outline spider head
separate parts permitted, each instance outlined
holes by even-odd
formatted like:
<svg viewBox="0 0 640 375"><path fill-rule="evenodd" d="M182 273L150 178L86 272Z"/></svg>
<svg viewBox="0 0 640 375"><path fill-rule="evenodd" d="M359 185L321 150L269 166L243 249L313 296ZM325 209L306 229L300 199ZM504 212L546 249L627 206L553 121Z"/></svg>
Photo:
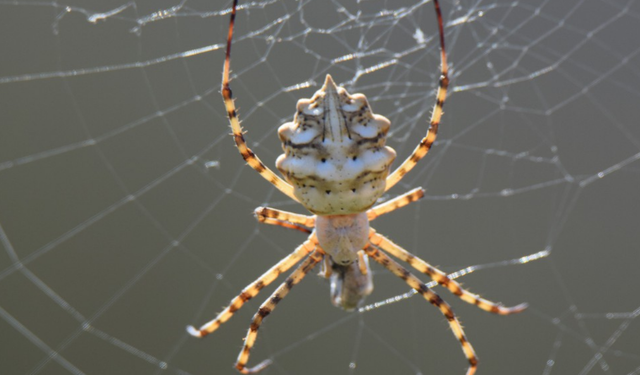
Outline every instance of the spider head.
<svg viewBox="0 0 640 375"><path fill-rule="evenodd" d="M366 213L361 213L346 215L319 215L316 217L315 230L320 246L327 254L331 256L331 260L337 265L346 266L355 262L358 258L357 252L365 247L368 242L369 228L369 222Z"/></svg>

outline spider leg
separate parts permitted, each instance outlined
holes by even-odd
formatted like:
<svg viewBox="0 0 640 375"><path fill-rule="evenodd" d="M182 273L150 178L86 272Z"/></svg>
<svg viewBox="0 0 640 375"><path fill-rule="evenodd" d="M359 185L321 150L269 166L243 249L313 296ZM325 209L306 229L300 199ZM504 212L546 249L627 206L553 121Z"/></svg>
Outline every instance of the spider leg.
<svg viewBox="0 0 640 375"><path fill-rule="evenodd" d="M367 246L365 249L367 255L386 268L394 274L404 280L407 284L418 292L433 305L438 308L447 320L454 334L461 344L464 353L470 365L466 375L473 375L477 367L478 359L470 343L465 335L462 327L451 308L441 297L430 289L415 276L374 246Z"/></svg>
<svg viewBox="0 0 640 375"><path fill-rule="evenodd" d="M370 228L370 239L371 243L385 251L391 255L407 263L417 270L427 275L433 280L447 289L452 293L464 301L477 306L481 309L495 314L506 315L518 313L524 310L528 305L525 303L512 307L505 307L502 305L482 298L462 288L460 284L447 276L444 272L434 267L425 261L415 256L385 237L379 234L374 230Z"/></svg>
<svg viewBox="0 0 640 375"><path fill-rule="evenodd" d="M188 326L187 330L192 336L199 337L203 337L213 332L222 324L228 320L248 301L259 293L262 289L273 281L281 274L289 269L304 257L315 249L317 242L315 235L311 235L304 243L299 246L290 254L284 258L266 272L251 284L244 288L242 292L231 301L228 307L218 314L216 318L203 325L198 329L192 326Z"/></svg>
<svg viewBox="0 0 640 375"><path fill-rule="evenodd" d="M332 262L330 258L331 257L325 257L321 266L321 269L318 275L318 276L323 278L328 279L332 276L333 272L332 267Z"/></svg>
<svg viewBox="0 0 640 375"><path fill-rule="evenodd" d="M286 222L309 228L313 228L315 225L315 217L288 212L267 207L259 207L255 209L254 214L259 222L263 222L269 224L277 224L273 220L282 222Z"/></svg>
<svg viewBox="0 0 640 375"><path fill-rule="evenodd" d="M442 15L438 1L433 0L437 16L440 36L441 68L441 76L439 80L439 86L436 97L436 102L434 106L430 122L430 126L426 135L420 142L413 152L397 169L387 177L385 191L388 190L398 182L427 154L436 138L439 125L443 111L443 107L449 83L444 36Z"/></svg>
<svg viewBox="0 0 640 375"><path fill-rule="evenodd" d="M275 219L269 218L265 218L261 220L260 221L260 222L265 224L281 226L290 229L292 229L300 231L304 233L310 234L312 231L311 229L304 227L300 225L291 223L286 221L282 221Z"/></svg>
<svg viewBox="0 0 640 375"><path fill-rule="evenodd" d="M360 250L357 252L358 258L358 265L360 272L362 275L366 275L370 273L371 272L366 259L366 255L364 251L365 250Z"/></svg>
<svg viewBox="0 0 640 375"><path fill-rule="evenodd" d="M295 201L298 201L293 192L293 187L277 175L263 163L247 145L244 138L242 128L237 113L229 83L231 46L237 5L238 0L234 0L230 19L226 50L226 54L223 72L222 87L221 91L236 145L241 155L246 162L264 178L285 194Z"/></svg>
<svg viewBox="0 0 640 375"><path fill-rule="evenodd" d="M271 363L270 358L251 368L246 367L249 358L250 352L255 343L259 329L263 321L275 308L278 303L286 296L293 286L299 283L316 265L319 262L324 258L324 252L318 248L303 262L298 267L260 307L258 311L253 317L251 324L244 342L244 346L238 357L235 368L244 374L249 374L258 372L263 369Z"/></svg>
<svg viewBox="0 0 640 375"><path fill-rule="evenodd" d="M409 204L422 198L424 195L425 190L420 187L409 191L393 199L376 206L367 211L367 216L370 222L371 221L382 215L403 207Z"/></svg>

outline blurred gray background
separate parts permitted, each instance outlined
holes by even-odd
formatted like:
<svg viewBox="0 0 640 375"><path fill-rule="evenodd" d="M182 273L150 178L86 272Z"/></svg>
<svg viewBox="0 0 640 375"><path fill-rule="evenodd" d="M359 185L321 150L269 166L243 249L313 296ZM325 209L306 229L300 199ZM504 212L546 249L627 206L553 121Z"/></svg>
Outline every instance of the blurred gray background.
<svg viewBox="0 0 640 375"><path fill-rule="evenodd" d="M0 2L0 374L230 374L252 316L277 283L263 291L214 334L201 340L189 337L183 327L208 321L248 284L305 240L302 233L258 224L251 213L260 204L304 214L304 209L286 198L245 165L233 144L219 91L230 2L224 1L116 1ZM550 256L530 263L484 269L460 279L472 291L509 306L526 301L531 307L520 315L501 317L485 313L436 288L457 312L481 361L478 374L640 374L640 295L638 283L640 202L640 110L640 7L636 1L464 1L442 1L452 82L438 141L428 156L383 199L389 199L419 185L427 189L426 199L374 221L373 226L403 247L450 273L471 265L489 265L549 250ZM388 142L404 160L425 133L440 71L433 3L412 1L315 1L240 2L232 61L233 89L251 148L271 167L281 151L275 129L292 117L297 99L310 97L329 73L350 91L366 93L375 112L393 121ZM347 313L331 306L327 282L311 274L287 296L262 327L250 364L272 357L274 363L263 374L464 374L467 363L442 314L418 296L364 313ZM401 281L375 265L375 290L368 304L408 291Z"/></svg>

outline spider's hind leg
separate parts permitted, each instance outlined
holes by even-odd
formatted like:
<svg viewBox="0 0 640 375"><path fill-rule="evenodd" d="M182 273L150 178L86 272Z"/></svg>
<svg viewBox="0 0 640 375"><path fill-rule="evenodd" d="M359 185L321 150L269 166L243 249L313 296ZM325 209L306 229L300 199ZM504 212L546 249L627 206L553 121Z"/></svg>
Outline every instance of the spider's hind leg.
<svg viewBox="0 0 640 375"><path fill-rule="evenodd" d="M192 336L199 337L203 337L213 332L222 324L228 320L248 301L254 297L265 287L275 280L281 274L289 269L298 262L305 256L315 249L318 240L312 235L294 251L271 268L251 284L244 288L242 292L231 301L228 307L218 314L216 318L203 325L198 329L192 326L188 326L187 330Z"/></svg>
<svg viewBox="0 0 640 375"><path fill-rule="evenodd" d="M506 307L500 304L485 299L464 289L459 283L451 279L443 272L394 243L371 228L370 231L370 239L371 243L397 258L407 263L420 272L426 274L433 280L447 289L452 293L464 301L477 306L481 309L499 315L507 315L521 312L529 306L525 303L510 307Z"/></svg>
<svg viewBox="0 0 640 375"><path fill-rule="evenodd" d="M275 308L278 303L286 296L293 286L297 284L323 259L324 253L321 249L316 249L278 288L260 307L258 311L254 316L246 337L243 348L238 357L236 364L236 369L244 374L250 374L259 372L272 362L268 359L251 368L246 367L252 347L254 346L258 331L263 321Z"/></svg>
<svg viewBox="0 0 640 375"><path fill-rule="evenodd" d="M440 310L447 320L454 334L461 344L464 353L470 365L466 375L473 375L476 371L478 359L459 322L449 304L444 301L438 294L434 292L407 270L374 246L369 245L365 250L367 255L386 268L394 274L405 281L407 284L419 293L429 302Z"/></svg>

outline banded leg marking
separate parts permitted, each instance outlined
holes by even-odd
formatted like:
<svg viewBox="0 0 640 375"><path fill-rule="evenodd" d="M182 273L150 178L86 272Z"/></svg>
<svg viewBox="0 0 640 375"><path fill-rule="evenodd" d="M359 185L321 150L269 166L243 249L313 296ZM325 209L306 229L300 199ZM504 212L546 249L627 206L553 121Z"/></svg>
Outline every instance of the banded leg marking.
<svg viewBox="0 0 640 375"><path fill-rule="evenodd" d="M405 206L422 198L424 195L425 190L419 187L409 191L393 199L376 206L367 211L367 216L370 222L371 221L384 214L389 213Z"/></svg>
<svg viewBox="0 0 640 375"><path fill-rule="evenodd" d="M314 234L309 239L299 246L289 255L276 264L250 285L244 288L242 292L231 301L228 307L218 314L216 318L204 324L198 329L192 326L187 326L187 330L193 337L203 337L213 332L222 324L228 320L248 301L257 295L261 290L272 282L281 274L285 272L298 262L305 256L313 251L317 244L317 240Z"/></svg>
<svg viewBox="0 0 640 375"><path fill-rule="evenodd" d="M374 230L370 228L370 242L377 246L391 255L407 263L418 271L429 276L433 280L447 289L453 294L466 302L477 306L481 309L499 315L508 315L520 312L527 308L528 304L523 303L513 307L506 307L501 304L487 300L462 288L460 284L448 277L445 273L434 267L425 261L415 256L385 237L379 234Z"/></svg>
<svg viewBox="0 0 640 375"><path fill-rule="evenodd" d="M254 214L259 222L264 222L268 219L274 219L280 221L284 221L295 224L303 226L309 228L313 228L315 225L315 216L308 216L280 210L267 207L259 207L254 210Z"/></svg>
<svg viewBox="0 0 640 375"><path fill-rule="evenodd" d="M310 229L297 224L293 224L289 222L277 220L278 219L267 218L263 218L265 219L259 221L262 223L272 225L281 226L290 229L292 229L300 231L309 234L313 231Z"/></svg>
<svg viewBox="0 0 640 375"><path fill-rule="evenodd" d="M250 369L246 367L250 355L250 351L254 345L257 337L258 331L263 321L275 308L280 301L288 294L292 287L300 282L323 258L323 254L322 250L316 250L296 269L260 307L258 311L254 316L246 337L244 346L238 357L235 368L244 374L250 374L258 372L263 369L271 363L270 359L265 360Z"/></svg>
<svg viewBox="0 0 640 375"><path fill-rule="evenodd" d="M473 375L476 371L478 359L470 343L465 335L462 327L451 308L441 297L430 289L415 276L374 246L368 246L365 250L367 255L399 277L424 297L429 302L440 310L447 320L454 334L461 344L464 353L470 365L466 375Z"/></svg>
<svg viewBox="0 0 640 375"><path fill-rule="evenodd" d="M246 162L264 178L285 194L297 202L298 201L293 192L293 187L277 175L263 163L251 149L246 144L238 116L229 82L230 70L230 60L232 39L236 13L237 0L234 0L230 20L227 40L225 61L223 72L222 89L221 91L236 145L241 155Z"/></svg>
<svg viewBox="0 0 640 375"><path fill-rule="evenodd" d="M440 39L441 67L441 76L439 80L439 86L436 97L436 102L434 106L430 122L430 126L426 135L408 158L392 173L387 177L385 191L388 190L403 178L428 152L436 139L438 128L443 112L443 108L449 83L444 36L444 31L442 15L438 1L434 0L434 5L437 16Z"/></svg>

